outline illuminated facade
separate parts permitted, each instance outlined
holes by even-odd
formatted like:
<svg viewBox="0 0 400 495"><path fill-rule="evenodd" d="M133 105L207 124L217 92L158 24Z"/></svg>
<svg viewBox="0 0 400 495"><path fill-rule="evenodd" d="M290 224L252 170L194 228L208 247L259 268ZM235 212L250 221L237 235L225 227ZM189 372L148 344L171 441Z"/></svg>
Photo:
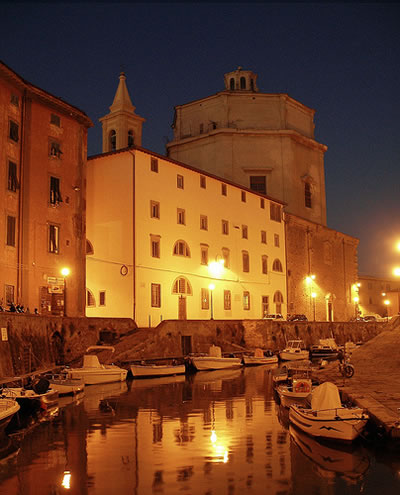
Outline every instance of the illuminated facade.
<svg viewBox="0 0 400 495"><path fill-rule="evenodd" d="M61 269L66 266L71 271L68 280L68 316L85 315L85 168L87 152L87 129L93 125L84 112L26 81L4 64L0 62L0 191L0 302L5 306L11 303L20 304L32 311L37 307L41 314L63 315L65 311L65 287Z"/></svg>
<svg viewBox="0 0 400 495"><path fill-rule="evenodd" d="M364 275L360 275L358 281L360 285L358 290L359 294L359 308L362 315L373 314L377 314L383 317L397 315L400 309L400 280L394 279L376 277ZM389 304L384 304L386 300Z"/></svg>
<svg viewBox="0 0 400 495"><path fill-rule="evenodd" d="M225 89L211 96L185 104L176 106L173 125L174 139L167 144L167 152L170 157L280 200L287 204L285 210L291 213L321 224L326 225L326 212L324 166L324 154L328 147L317 142L314 137L314 110L309 108L285 94L268 94L259 92L256 83L257 75L252 72L240 68L225 75Z"/></svg>
<svg viewBox="0 0 400 495"><path fill-rule="evenodd" d="M155 326L163 319L227 319L260 318L267 312L280 312L286 315L286 270L284 226L280 202L141 148L134 147L88 158L87 172L87 316L132 317L140 327Z"/></svg>

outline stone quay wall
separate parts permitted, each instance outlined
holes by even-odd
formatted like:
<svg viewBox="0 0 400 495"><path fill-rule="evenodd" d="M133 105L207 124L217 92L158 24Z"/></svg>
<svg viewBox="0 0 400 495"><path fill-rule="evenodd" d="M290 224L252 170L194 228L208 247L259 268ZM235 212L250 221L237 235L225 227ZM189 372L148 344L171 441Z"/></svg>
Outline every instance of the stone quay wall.
<svg viewBox="0 0 400 495"><path fill-rule="evenodd" d="M211 344L219 345L224 353L238 352L260 348L276 351L283 349L288 340L302 339L307 347L315 343L321 338L333 337L340 346L348 341L366 342L384 330L390 329L390 323L338 322L297 322L254 320L167 320L160 323L155 329L138 329L132 319L104 318L91 318L45 317L34 315L0 313L1 338L0 343L0 378L15 376L64 364L76 364L82 357L87 347L101 343L114 345L116 350L112 358L115 362L151 358L183 357L187 351L194 353L207 353Z"/></svg>

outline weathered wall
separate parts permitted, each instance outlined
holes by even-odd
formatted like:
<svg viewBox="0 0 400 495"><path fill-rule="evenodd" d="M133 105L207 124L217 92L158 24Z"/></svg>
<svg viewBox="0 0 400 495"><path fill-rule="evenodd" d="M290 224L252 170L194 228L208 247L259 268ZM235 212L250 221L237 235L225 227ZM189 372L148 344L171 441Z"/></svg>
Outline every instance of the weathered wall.
<svg viewBox="0 0 400 495"><path fill-rule="evenodd" d="M99 340L108 341L118 341L121 335L129 333L137 327L131 319L83 318L72 318L44 317L24 314L16 315L0 313L0 329L6 329L8 340L0 340L0 377L7 377L20 375L31 371L69 362L81 357L87 347L96 344Z"/></svg>

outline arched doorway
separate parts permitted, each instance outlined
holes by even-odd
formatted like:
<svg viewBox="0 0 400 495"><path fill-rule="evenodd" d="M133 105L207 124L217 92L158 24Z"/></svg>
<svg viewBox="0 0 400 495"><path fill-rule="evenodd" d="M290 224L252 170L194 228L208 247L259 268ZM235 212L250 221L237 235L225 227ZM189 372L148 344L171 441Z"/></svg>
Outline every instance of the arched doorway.
<svg viewBox="0 0 400 495"><path fill-rule="evenodd" d="M181 276L174 280L172 289L172 293L179 295L178 304L178 319L183 320L187 320L187 315L186 296L190 296L193 294L191 285L186 277Z"/></svg>

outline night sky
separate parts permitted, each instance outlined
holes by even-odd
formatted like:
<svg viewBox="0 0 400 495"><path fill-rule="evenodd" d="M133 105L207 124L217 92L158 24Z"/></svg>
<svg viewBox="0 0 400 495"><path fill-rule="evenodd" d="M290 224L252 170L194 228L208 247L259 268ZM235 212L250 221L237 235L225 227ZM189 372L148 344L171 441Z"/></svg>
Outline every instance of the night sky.
<svg viewBox="0 0 400 495"><path fill-rule="evenodd" d="M171 138L174 106L214 94L224 89L223 75L241 66L258 74L257 84L260 92L286 94L315 110L315 140L328 146L325 162L328 226L359 239L359 270L361 274L390 277L392 266L400 264L400 254L394 251L394 242L400 238L399 195L400 171L400 42L400 4L292 3L96 3L13 3L2 3L0 19L1 60L25 79L86 112L96 126L89 131L88 144L89 155L101 153L101 127L98 119L108 113L118 85L118 77L122 67L126 74L129 92L137 114L145 118L142 146L165 155L165 142Z"/></svg>

